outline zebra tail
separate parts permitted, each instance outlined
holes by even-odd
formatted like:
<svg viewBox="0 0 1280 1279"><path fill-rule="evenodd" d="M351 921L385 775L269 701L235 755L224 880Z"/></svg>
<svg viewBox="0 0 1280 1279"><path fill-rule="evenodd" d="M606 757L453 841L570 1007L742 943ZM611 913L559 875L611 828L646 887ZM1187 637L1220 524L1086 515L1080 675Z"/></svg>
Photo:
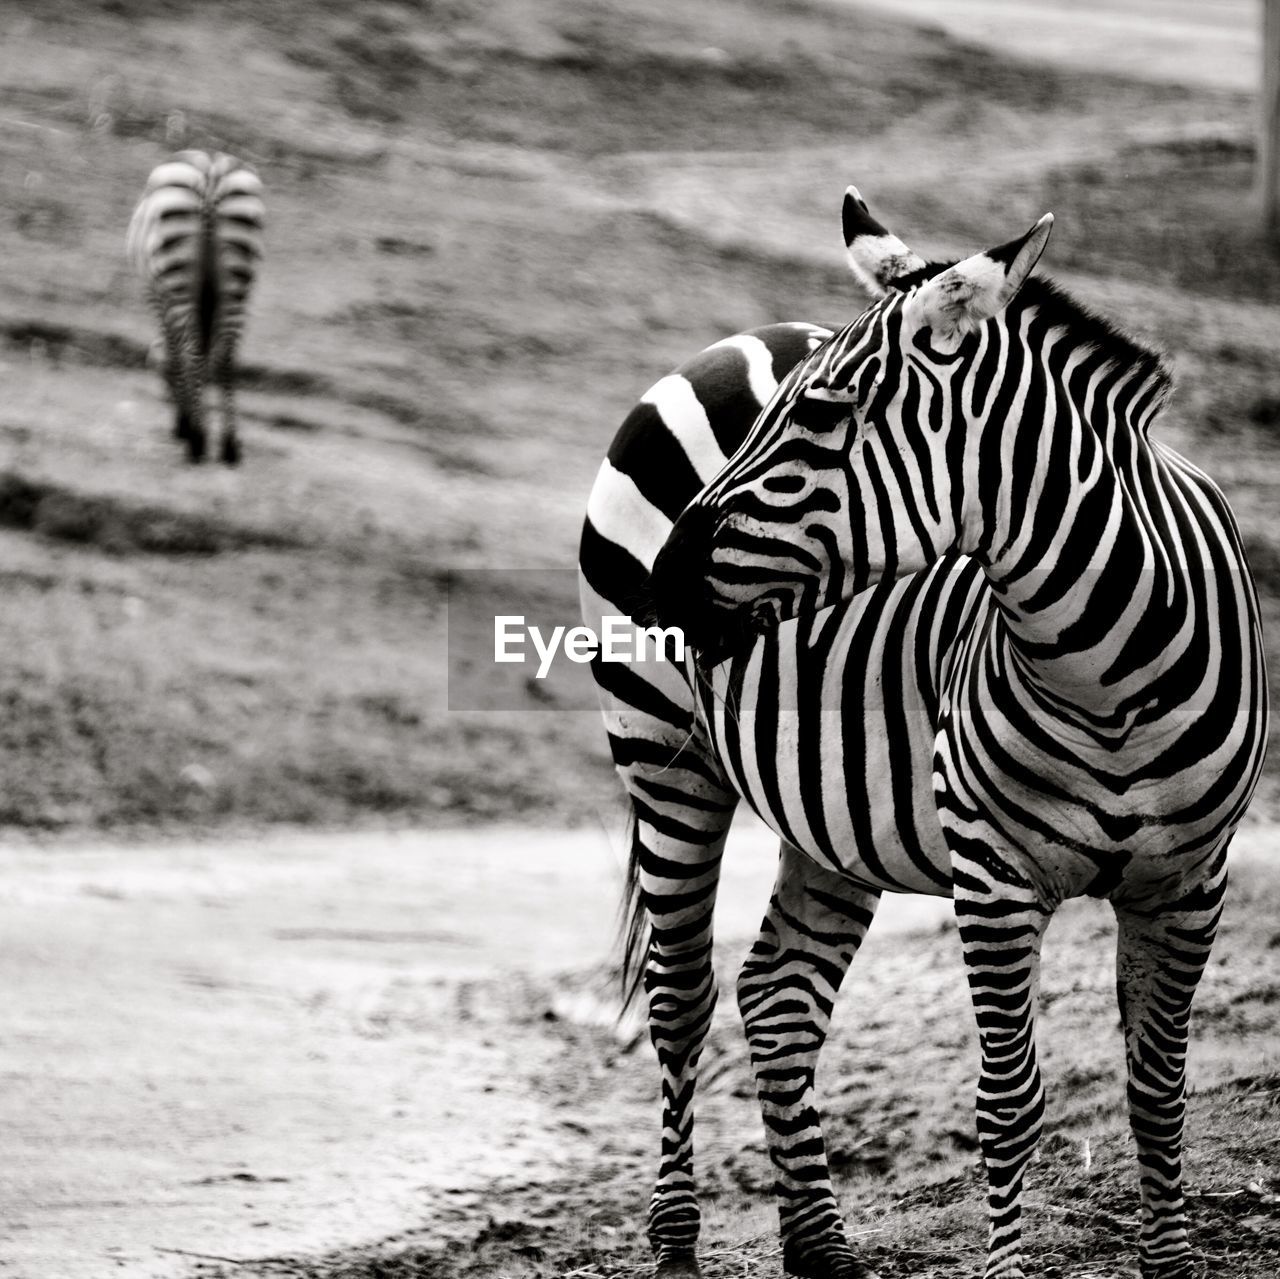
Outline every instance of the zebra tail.
<svg viewBox="0 0 1280 1279"><path fill-rule="evenodd" d="M640 884L640 845L635 811L631 808L627 820L629 854L620 909L619 936L622 951L620 972L622 1000L618 1020L626 1016L635 1003L641 991L651 939L651 924L643 900Z"/></svg>
<svg viewBox="0 0 1280 1279"><path fill-rule="evenodd" d="M200 280L197 297L197 329L200 353L205 359L209 356L213 342L213 335L218 307L217 252L215 219L216 213L206 193L201 212Z"/></svg>

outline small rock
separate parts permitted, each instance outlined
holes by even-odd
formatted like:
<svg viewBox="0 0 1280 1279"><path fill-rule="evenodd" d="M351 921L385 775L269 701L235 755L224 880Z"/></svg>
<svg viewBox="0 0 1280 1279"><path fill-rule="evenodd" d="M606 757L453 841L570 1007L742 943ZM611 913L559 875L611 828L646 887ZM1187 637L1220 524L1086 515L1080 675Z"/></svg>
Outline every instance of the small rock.
<svg viewBox="0 0 1280 1279"><path fill-rule="evenodd" d="M181 782L195 790L207 793L214 787L216 780L212 771L203 765L195 762L189 762L181 768L178 775Z"/></svg>

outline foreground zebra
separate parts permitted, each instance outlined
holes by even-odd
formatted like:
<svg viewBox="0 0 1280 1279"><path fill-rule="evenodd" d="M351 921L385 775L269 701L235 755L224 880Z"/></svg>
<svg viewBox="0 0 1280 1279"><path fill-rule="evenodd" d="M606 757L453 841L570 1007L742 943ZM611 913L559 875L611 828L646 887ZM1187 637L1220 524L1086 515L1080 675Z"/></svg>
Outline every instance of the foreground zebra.
<svg viewBox="0 0 1280 1279"><path fill-rule="evenodd" d="M786 1270L795 1275L845 1279L873 1274L851 1251L831 1187L813 1093L816 1064L838 988L884 890L953 896L982 1045L977 1124L989 1181L989 1279L1019 1277L1022 1175L1037 1143L1045 1103L1033 1037L1040 939L1057 904L1082 893L1110 899L1119 925L1117 977L1141 1184L1140 1264L1145 1279L1179 1279L1192 1273L1180 1177L1189 1009L1220 918L1228 844L1258 781L1268 711L1256 601L1234 520L1217 486L1147 432L1171 384L1160 360L1030 272L1049 237L1049 217L1018 240L946 268L925 263L873 220L853 188L843 209L852 268L876 301L839 334L815 326L775 326L716 345L655 386L622 427L592 492L580 555L588 625L647 596L649 619L682 627L699 653L691 682L674 666L596 665L611 748L634 808L629 956L642 970L663 1083L662 1155L648 1228L661 1276L697 1276L692 1124L698 1058L715 1000L710 926L721 851L740 794L782 837L774 897L737 986L776 1176Z"/></svg>
<svg viewBox="0 0 1280 1279"><path fill-rule="evenodd" d="M155 168L130 223L126 250L147 287L159 320L165 347L165 373L175 407L175 435L186 443L191 461L202 461L206 450L204 387L209 373L221 388L223 415L220 459L234 466L241 457L234 401L234 361L243 326L245 308L261 253L264 212L261 183L253 170L228 154L183 150Z"/></svg>

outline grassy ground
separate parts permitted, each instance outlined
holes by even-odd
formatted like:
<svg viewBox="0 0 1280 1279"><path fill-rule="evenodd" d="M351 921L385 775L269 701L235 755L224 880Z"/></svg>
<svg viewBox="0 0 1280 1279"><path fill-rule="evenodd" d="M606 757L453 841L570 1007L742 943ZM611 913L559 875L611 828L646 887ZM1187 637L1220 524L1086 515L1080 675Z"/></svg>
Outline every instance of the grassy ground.
<svg viewBox="0 0 1280 1279"><path fill-rule="evenodd" d="M557 1039L561 1052L530 1057L562 1064L534 1070L526 1087L545 1099L560 1128L593 1152L552 1180L510 1176L481 1191L460 1187L448 1209L380 1245L325 1256L263 1258L232 1269L209 1262L200 1273L228 1279L635 1279L651 1273L641 1227L657 1154L657 1070L641 1032L616 1032L597 1016L599 977L572 971L551 982L519 981L473 993L472 1001L534 1044ZM985 1181L978 1156L971 1100L977 1066L976 1035L953 927L926 934L872 937L850 972L819 1075L828 1145L850 1232L884 1279L960 1279L980 1273L985 1241ZM1200 990L1193 1034L1187 1184L1198 1277L1268 1279L1280 1266L1280 996L1275 967L1280 892L1271 867L1254 864L1240 871L1213 964ZM1123 1053L1114 996L1114 921L1105 904L1087 900L1068 904L1046 938L1040 1044L1049 1102L1045 1136L1026 1191L1029 1272L1051 1279L1129 1279L1136 1274L1137 1174L1124 1113ZM722 1005L705 1057L698 1109L698 1172L704 1207L703 1252L707 1279L779 1275L775 1209L746 1052L733 1012ZM722 947L726 957L746 952L740 944Z"/></svg>
<svg viewBox="0 0 1280 1279"><path fill-rule="evenodd" d="M0 6L0 355L7 393L0 409L0 824L31 829L488 818L579 820L614 797L596 718L527 696L528 714L446 711L444 625L448 569L571 567L584 498L607 440L636 395L670 365L727 332L781 318L839 318L858 304L840 263L835 210L850 179L924 253L957 253L1006 238L1050 206L1059 219L1048 261L1075 289L1176 355L1181 387L1163 432L1225 483L1245 523L1273 622L1280 583L1276 493L1280 260L1259 241L1250 212L1252 100L1238 92L1093 74L995 55L877 13L803 0L614 3L437 0L433 3L225 5L57 2ZM245 466L237 473L183 466L145 353L152 335L146 306L121 257L123 229L146 172L170 148L223 144L260 165L269 195L269 248L245 350Z"/></svg>

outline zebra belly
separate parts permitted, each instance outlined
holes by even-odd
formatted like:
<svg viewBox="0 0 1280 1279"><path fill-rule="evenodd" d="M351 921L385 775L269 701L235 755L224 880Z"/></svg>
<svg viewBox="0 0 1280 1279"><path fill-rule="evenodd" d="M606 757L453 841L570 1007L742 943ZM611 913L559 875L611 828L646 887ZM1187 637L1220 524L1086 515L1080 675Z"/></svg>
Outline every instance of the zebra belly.
<svg viewBox="0 0 1280 1279"><path fill-rule="evenodd" d="M1240 819L1255 786L1262 744L1247 737L1247 725L1228 734L1203 760L1164 775L1158 767L1169 735L1149 740L1135 732L1114 755L1069 740L1052 749L1049 734L1033 741L993 708L1004 703L985 683L978 680L983 730L975 728L977 716L970 698L958 698L940 733L936 768L945 788L958 802L944 805L943 825L963 840L976 839L995 848L1031 882L1047 904L1082 895L1106 896L1136 907L1178 895L1205 877ZM1189 735L1202 740L1210 735L1198 724Z"/></svg>
<svg viewBox="0 0 1280 1279"><path fill-rule="evenodd" d="M956 648L989 598L977 564L963 557L948 557L925 571L873 589L812 616L787 621L759 638L750 649L718 665L700 685L702 708L714 750L737 790L779 835L819 863L867 885L893 891L946 895L951 893L950 859L937 814L932 778L940 693Z"/></svg>

